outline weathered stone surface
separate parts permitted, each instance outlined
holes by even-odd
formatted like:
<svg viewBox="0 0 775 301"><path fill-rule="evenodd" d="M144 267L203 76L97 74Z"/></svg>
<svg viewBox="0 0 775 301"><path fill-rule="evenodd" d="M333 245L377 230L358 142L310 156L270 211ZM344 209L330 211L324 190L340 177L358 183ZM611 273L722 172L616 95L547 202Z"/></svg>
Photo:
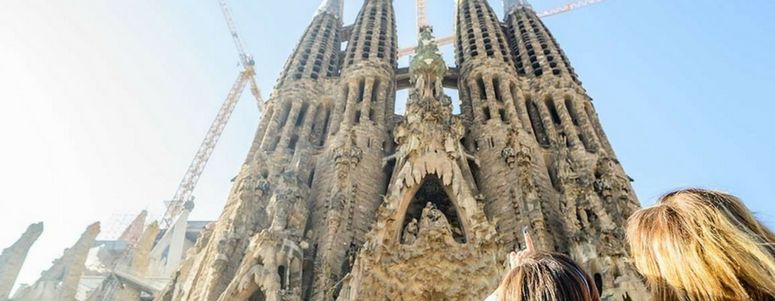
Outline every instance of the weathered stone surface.
<svg viewBox="0 0 775 301"><path fill-rule="evenodd" d="M0 256L0 301L7 300L25 260L28 252L33 243L39 238L43 231L43 223L36 223L30 225L20 238L11 246L3 250Z"/></svg>
<svg viewBox="0 0 775 301"><path fill-rule="evenodd" d="M458 116L453 116L450 98L440 88L446 68L428 28L423 29L418 50L410 68L414 88L410 95L405 120L396 126L394 135L397 145L397 152L387 159L396 161L396 171L391 179L387 194L365 246L356 258L354 267L337 300L480 300L490 293L497 284L501 269L495 260L497 250L495 226L487 220L481 204L475 199L476 191L475 184L466 180L472 178L466 160L475 158L465 152L460 142L466 130Z"/></svg>
<svg viewBox="0 0 775 301"><path fill-rule="evenodd" d="M99 234L100 228L99 223L94 223L87 228L80 238L71 248L65 249L64 254L53 262L52 267L42 273L40 278L32 285L19 288L13 298L14 301L64 301L75 300L78 285L81 275L85 269L84 265L89 251L94 244L95 238Z"/></svg>
<svg viewBox="0 0 775 301"><path fill-rule="evenodd" d="M150 254L160 230L158 223L154 222L146 227L139 237L135 236L135 241L122 259L128 259L128 261L121 260L115 264L109 276L104 279L101 285L90 294L87 300L92 301L131 301L140 300L142 293L148 290L143 283L136 283L125 278L128 277L132 280L142 280L147 274L150 262Z"/></svg>

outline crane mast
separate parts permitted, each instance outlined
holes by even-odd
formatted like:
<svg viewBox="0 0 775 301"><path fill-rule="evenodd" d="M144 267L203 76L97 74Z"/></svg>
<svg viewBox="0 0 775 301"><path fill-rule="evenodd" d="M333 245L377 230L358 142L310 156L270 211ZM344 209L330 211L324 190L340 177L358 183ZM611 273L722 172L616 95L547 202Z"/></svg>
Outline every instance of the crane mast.
<svg viewBox="0 0 775 301"><path fill-rule="evenodd" d="M169 228L184 209L189 208L193 203L193 192L204 169L211 156L236 105L246 86L250 85L250 90L256 101L260 114L263 109L264 102L261 95L261 91L255 80L255 64L252 56L248 55L238 33L229 7L226 0L217 0L223 14L240 59L240 64L243 69L230 89L225 101L218 112L199 148L182 179L173 197L167 204L167 208L162 220L162 226Z"/></svg>

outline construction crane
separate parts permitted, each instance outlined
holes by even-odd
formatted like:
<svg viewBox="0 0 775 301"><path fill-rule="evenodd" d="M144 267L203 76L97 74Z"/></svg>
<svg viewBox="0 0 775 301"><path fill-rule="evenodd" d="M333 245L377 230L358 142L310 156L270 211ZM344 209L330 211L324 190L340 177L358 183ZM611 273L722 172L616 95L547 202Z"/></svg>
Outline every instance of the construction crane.
<svg viewBox="0 0 775 301"><path fill-rule="evenodd" d="M580 8L588 6L599 3L606 0L582 0L580 1L575 1L553 9L542 11L536 14L540 17L547 17L556 15L571 11Z"/></svg>
<svg viewBox="0 0 775 301"><path fill-rule="evenodd" d="M252 56L248 55L238 33L229 7L226 0L218 0L218 2L237 50L242 70L229 91L225 101L219 110L207 133L172 198L167 204L167 208L162 220L162 226L166 228L170 227L181 212L193 204L193 192L204 169L236 105L246 86L250 85L250 90L256 101L260 114L263 110L264 102L261 95L261 91L255 80L255 64Z"/></svg>
<svg viewBox="0 0 775 301"><path fill-rule="evenodd" d="M579 0L577 1L571 2L559 7L543 11L537 13L538 16L543 18L560 14L595 4L605 1L606 0ZM418 29L427 25L426 0L416 0L417 12L417 23ZM455 40L455 35L450 36L441 37L436 40L439 47L447 45L453 44ZM413 54L415 51L415 47L409 47L405 48L398 49L398 56L402 57Z"/></svg>
<svg viewBox="0 0 775 301"><path fill-rule="evenodd" d="M221 10L226 22L239 56L241 65L245 73L246 70L247 81L249 84L251 93L256 100L259 112L263 112L263 108L264 102L261 95L261 91L256 82L255 77L255 63L252 56L248 55L242 42L237 32L236 26L232 16L230 8L225 0L218 0Z"/></svg>

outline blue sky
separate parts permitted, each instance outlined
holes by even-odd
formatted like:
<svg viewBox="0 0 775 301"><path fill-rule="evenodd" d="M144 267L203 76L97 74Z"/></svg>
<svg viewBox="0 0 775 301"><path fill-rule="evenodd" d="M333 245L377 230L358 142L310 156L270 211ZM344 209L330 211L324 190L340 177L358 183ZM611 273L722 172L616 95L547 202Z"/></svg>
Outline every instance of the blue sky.
<svg viewBox="0 0 775 301"><path fill-rule="evenodd" d="M20 280L29 283L66 247L73 243L89 223L103 219L104 239L117 234L127 216L148 208L155 217L162 213L162 201L170 197L239 70L237 57L216 1L86 1L7 0L0 2L0 130L6 144L0 150L0 212L5 213L0 221L0 248L11 244L30 222L44 221L46 230L31 252ZM771 55L775 42L775 1L766 0L728 1L665 0L643 1L608 0L604 3L544 20L564 49L595 102L604 127L643 204L649 204L668 189L693 186L721 189L739 195L767 224L775 226L775 186L771 175L775 169L775 136L771 122L775 107L772 90L775 85L775 60ZM256 57L260 85L268 95L280 70L318 5L318 0L231 0L237 25L249 51ZM198 186L195 219L215 219L221 211L232 179L247 153L259 116L250 97L242 98ZM414 0L395 0L401 45L414 45ZM452 1L429 0L429 19L439 36L452 33ZM361 1L348 1L344 21L351 24ZM538 11L562 5L562 0L532 1ZM500 14L500 1L491 1Z"/></svg>

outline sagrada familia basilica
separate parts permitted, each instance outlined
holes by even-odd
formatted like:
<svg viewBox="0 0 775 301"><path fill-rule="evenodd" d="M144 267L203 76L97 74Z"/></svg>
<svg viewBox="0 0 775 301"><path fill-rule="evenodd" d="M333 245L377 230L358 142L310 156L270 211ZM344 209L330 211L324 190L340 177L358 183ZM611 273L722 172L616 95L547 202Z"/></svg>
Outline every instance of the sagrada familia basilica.
<svg viewBox="0 0 775 301"><path fill-rule="evenodd" d="M628 216L640 206L630 182L605 135L592 102L562 49L530 5L522 0L505 0L505 19L500 21L486 0L457 0L454 64L443 59L430 26L421 26L416 52L407 68L397 67L396 18L392 0L365 0L353 25L343 26L341 0L324 0L289 59L272 93L250 150L218 220L204 229L165 287L155 292L126 275L116 278L129 293L109 300L137 300L150 297L160 301L401 300L482 300L494 290L506 271L504 264L508 252L525 247L522 228L530 230L539 249L567 253L591 273L605 300L647 300L648 293L628 258L622 228ZM64 269L49 289L60 300L72 300L72 270ZM409 90L404 115L396 115L396 90ZM455 88L460 100L460 114L453 113L452 99L444 91ZM68 249L64 259L83 263L83 250ZM150 248L159 227L151 225L141 245ZM0 270L0 301L10 290L3 283L8 275ZM47 289L33 286L20 291L13 300L26 300L32 289ZM143 271L149 259L136 255L135 269ZM94 241L91 227L83 239Z"/></svg>

